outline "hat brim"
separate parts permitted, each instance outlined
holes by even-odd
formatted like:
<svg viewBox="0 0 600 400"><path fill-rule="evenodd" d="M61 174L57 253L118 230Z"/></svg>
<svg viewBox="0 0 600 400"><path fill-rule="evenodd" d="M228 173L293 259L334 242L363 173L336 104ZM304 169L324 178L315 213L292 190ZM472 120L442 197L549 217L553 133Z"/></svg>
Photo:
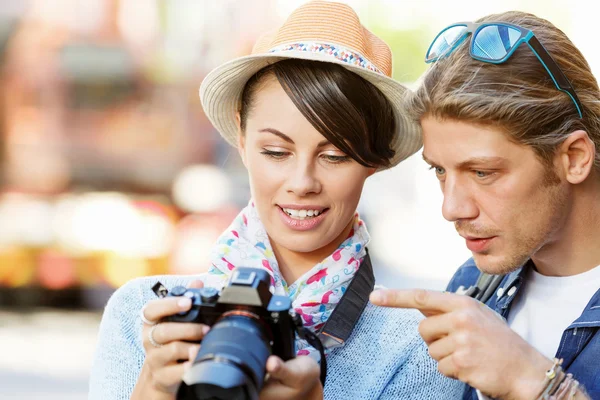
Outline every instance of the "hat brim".
<svg viewBox="0 0 600 400"><path fill-rule="evenodd" d="M419 150L422 145L422 138L420 125L409 119L406 113L403 99L407 88L393 79L381 74L362 67L353 65L323 54L298 51L287 51L276 55L264 54L250 55L233 60L218 67L209 73L203 81L200 87L199 93L202 105L206 115L214 126L229 144L237 148L238 140L238 128L236 122L236 114L239 110L243 89L250 78L263 68L278 61L292 58L317 61L338 64L362 77L380 90L391 104L394 110L397 127L397 134L391 145L396 153L390 162L390 166L396 165Z"/></svg>

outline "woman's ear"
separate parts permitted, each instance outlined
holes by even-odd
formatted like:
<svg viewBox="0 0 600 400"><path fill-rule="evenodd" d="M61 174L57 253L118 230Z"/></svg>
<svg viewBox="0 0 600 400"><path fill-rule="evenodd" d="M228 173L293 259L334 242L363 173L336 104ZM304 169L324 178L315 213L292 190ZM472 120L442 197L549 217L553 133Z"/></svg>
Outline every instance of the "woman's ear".
<svg viewBox="0 0 600 400"><path fill-rule="evenodd" d="M567 181L572 184L577 184L583 182L590 174L594 166L595 154L595 147L588 134L581 129L570 134L564 142L560 145L559 150L560 163L564 171L564 175Z"/></svg>
<svg viewBox="0 0 600 400"><path fill-rule="evenodd" d="M245 148L245 137L241 128L241 117L239 112L236 113L237 136L237 146L238 152L244 165L245 167L246 165Z"/></svg>

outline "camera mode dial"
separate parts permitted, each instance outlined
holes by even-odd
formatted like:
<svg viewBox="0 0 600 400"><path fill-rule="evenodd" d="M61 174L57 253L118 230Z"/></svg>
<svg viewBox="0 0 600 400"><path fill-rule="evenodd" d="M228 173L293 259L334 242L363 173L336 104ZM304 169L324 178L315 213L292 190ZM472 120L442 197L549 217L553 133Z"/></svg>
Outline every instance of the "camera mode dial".
<svg viewBox="0 0 600 400"><path fill-rule="evenodd" d="M214 303L218 300L219 296L219 292L214 288L209 287L205 288L200 289L200 296L203 303Z"/></svg>

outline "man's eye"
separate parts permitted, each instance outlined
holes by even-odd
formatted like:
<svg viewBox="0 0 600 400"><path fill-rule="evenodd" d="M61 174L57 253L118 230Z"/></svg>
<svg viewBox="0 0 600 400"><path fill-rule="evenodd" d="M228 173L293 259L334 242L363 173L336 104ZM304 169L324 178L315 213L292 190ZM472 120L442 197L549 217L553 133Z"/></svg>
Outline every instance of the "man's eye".
<svg viewBox="0 0 600 400"><path fill-rule="evenodd" d="M441 175L445 174L445 169L441 167L432 166L428 169L432 170L432 169L434 170L436 175Z"/></svg>
<svg viewBox="0 0 600 400"><path fill-rule="evenodd" d="M474 171L476 176L479 178L484 178L490 175L488 172L476 170L477 171Z"/></svg>

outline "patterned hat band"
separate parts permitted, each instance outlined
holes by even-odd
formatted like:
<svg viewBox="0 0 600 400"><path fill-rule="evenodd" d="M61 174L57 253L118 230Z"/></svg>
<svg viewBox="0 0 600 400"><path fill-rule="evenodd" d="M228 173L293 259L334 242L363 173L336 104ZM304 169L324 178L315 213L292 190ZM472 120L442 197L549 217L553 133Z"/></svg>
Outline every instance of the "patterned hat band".
<svg viewBox="0 0 600 400"><path fill-rule="evenodd" d="M296 52L308 52L316 54L321 54L331 56L345 63L361 67L380 74L384 75L376 66L363 56L361 54L340 46L330 44L315 42L303 42L299 43L294 43L277 46L269 50L268 53L278 53L291 51Z"/></svg>

